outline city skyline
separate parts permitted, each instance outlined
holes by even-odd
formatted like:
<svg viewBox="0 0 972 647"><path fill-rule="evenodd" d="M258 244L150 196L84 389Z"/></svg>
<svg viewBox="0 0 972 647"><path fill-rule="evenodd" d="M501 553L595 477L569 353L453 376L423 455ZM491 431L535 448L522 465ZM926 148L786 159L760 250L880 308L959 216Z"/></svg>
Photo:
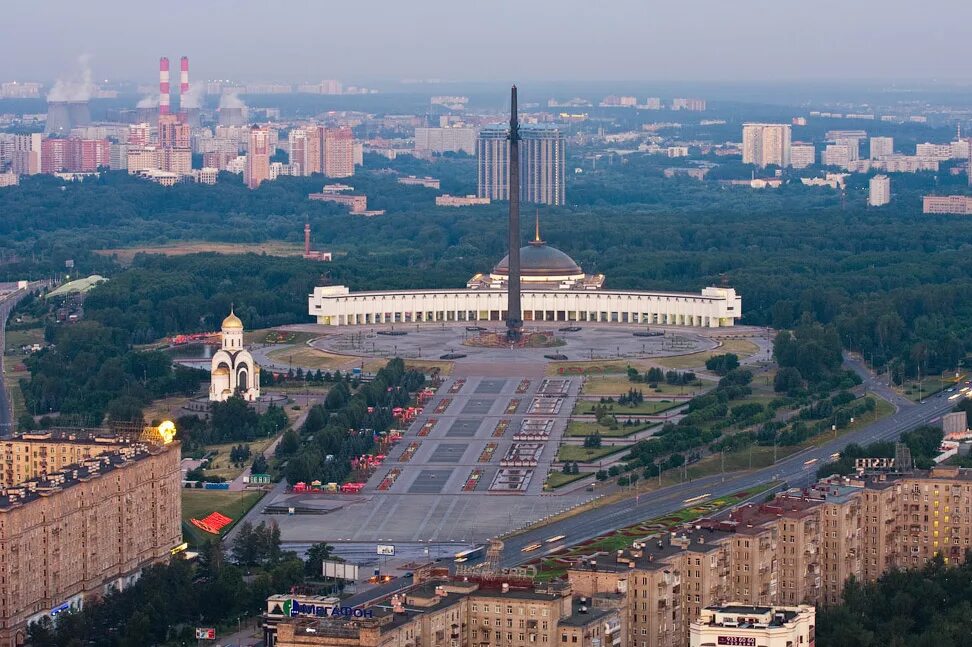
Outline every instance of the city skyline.
<svg viewBox="0 0 972 647"><path fill-rule="evenodd" d="M0 63L0 77L58 79L74 73L78 57L88 56L96 79L142 79L161 51L195 58L198 78L217 78L310 80L340 77L367 79L437 78L492 81L514 76L519 80L769 80L964 78L963 23L972 17L972 8L937 1L920 5L901 1L878 3L872 0L851 5L830 0L810 7L766 6L751 0L730 5L694 3L648 6L629 0L613 4L610 13L590 3L538 1L524 7L507 2L489 12L459 9L441 0L431 0L420 17L410 6L378 0L366 14L357 6L330 5L319 19L292 20L295 15L314 17L321 7L305 0L288 3L287 10L268 14L256 2L169 3L162 28L142 29L135 52L107 15L127 15L135 22L157 9L109 0L99 4L99 12L61 0L39 6L25 3L8 6L1 34L13 54ZM893 36L923 38L923 48L886 48L878 58L872 54ZM429 48L413 46L427 16L435 16L435 38ZM254 51L255 25L264 33L288 33L288 39L270 39ZM58 32L59 38L39 49L31 46L40 31ZM516 48L498 48L488 34L502 29ZM741 25L760 38L739 39ZM552 48L562 49L568 57L542 56ZM327 40L314 37L325 23L329 28ZM365 56L342 56L352 48L364 49ZM518 20L508 20L515 10Z"/></svg>

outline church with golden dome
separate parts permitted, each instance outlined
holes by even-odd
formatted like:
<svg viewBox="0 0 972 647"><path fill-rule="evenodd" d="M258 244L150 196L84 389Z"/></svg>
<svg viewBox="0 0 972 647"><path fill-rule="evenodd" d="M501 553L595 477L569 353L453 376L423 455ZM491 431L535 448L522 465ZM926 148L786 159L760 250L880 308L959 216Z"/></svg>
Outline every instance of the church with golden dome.
<svg viewBox="0 0 972 647"><path fill-rule="evenodd" d="M213 355L211 363L211 383L209 397L210 401L225 401L233 395L237 394L250 403L260 398L260 369L249 352L243 346L243 322L232 311L221 323L221 348Z"/></svg>

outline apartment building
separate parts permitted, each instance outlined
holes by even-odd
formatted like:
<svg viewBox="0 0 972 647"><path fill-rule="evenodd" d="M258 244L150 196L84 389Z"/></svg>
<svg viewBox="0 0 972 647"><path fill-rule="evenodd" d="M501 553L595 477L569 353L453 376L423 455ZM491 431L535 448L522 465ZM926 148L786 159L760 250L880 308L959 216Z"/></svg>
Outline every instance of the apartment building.
<svg viewBox="0 0 972 647"><path fill-rule="evenodd" d="M719 645L732 645L768 647L812 647L815 643L815 608L805 605L794 607L750 606L733 603L704 609L699 619L691 624L689 642L690 647L715 647Z"/></svg>
<svg viewBox="0 0 972 647"><path fill-rule="evenodd" d="M119 449L129 443L121 436L71 430L51 430L23 433L0 440L0 487L6 488L59 471L70 465Z"/></svg>
<svg viewBox="0 0 972 647"><path fill-rule="evenodd" d="M923 214L943 214L972 215L972 196L957 195L941 196L927 195L923 197Z"/></svg>
<svg viewBox="0 0 972 647"><path fill-rule="evenodd" d="M164 445L133 443L110 452L102 453L41 477L0 489L0 647L16 647L24 643L28 623L66 611L82 609L87 599L123 589L136 580L145 566L168 559L181 543L181 480L179 443Z"/></svg>
<svg viewBox="0 0 972 647"><path fill-rule="evenodd" d="M572 595L571 584L562 580L539 585L534 588L514 588L506 584L483 586L479 582L433 580L422 583L371 607L349 609L347 614L321 618L291 618L277 621L275 647L393 647L420 645L427 647L454 647L470 645L502 644L512 647L564 646L575 647L625 647L621 616L624 596L604 595L592 597Z"/></svg>

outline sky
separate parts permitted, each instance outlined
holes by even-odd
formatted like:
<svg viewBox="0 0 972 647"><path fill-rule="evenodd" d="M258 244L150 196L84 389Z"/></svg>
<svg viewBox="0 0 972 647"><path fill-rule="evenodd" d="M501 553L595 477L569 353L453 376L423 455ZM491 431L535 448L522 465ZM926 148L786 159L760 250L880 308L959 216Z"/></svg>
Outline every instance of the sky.
<svg viewBox="0 0 972 647"><path fill-rule="evenodd" d="M767 81L875 79L966 80L969 76L972 3L967 0L529 0L119 0L38 0L4 3L0 32L4 54L0 59L0 80L53 80L79 74L79 57L89 60L95 78L155 83L160 55L171 58L176 83L179 56L189 55L193 78L229 78L242 81L277 80L292 82L335 79L350 83L408 78L480 81Z"/></svg>

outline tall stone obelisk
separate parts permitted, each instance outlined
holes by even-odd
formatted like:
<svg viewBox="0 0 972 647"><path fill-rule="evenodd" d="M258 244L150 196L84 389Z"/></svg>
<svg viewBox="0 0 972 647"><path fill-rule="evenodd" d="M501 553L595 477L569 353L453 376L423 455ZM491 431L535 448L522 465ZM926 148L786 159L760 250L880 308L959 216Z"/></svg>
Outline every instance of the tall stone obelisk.
<svg viewBox="0 0 972 647"><path fill-rule="evenodd" d="M519 146L520 137L518 121L517 100L517 89L515 85L511 88L511 111L509 137L509 175L508 179L509 195L509 253L508 303L507 310L507 340L514 342L520 339L522 327L521 290L520 234L519 203L520 199Z"/></svg>

